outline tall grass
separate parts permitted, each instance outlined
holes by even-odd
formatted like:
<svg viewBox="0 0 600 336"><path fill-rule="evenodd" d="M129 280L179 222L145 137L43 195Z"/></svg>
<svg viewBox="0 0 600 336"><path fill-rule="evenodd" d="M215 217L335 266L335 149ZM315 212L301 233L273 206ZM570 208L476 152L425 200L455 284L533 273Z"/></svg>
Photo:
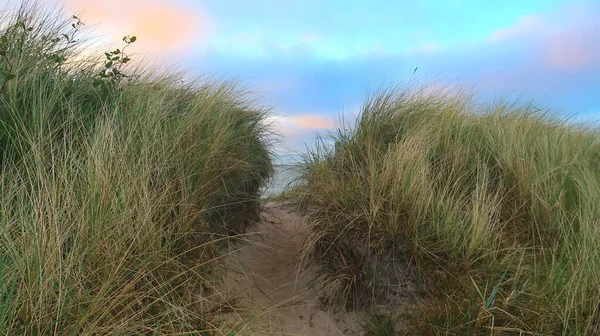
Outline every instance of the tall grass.
<svg viewBox="0 0 600 336"><path fill-rule="evenodd" d="M353 128L333 135L335 148L321 144L307 154L303 172L305 183L297 192L312 232L312 243L307 246L307 252L316 252L329 270L326 293L333 301L355 303L375 303L383 293L381 279L376 275L383 256L407 254L427 295L413 315L411 334L496 334L597 335L600 331L600 134L596 129L565 122L531 104L497 102L484 104L465 94L434 93L409 87L381 91L367 100Z"/></svg>
<svg viewBox="0 0 600 336"><path fill-rule="evenodd" d="M264 122L267 111L253 103L245 92L224 81L190 81L185 85L178 74L155 74L152 69L131 69L136 76L113 87L105 94L91 83L101 65L77 45L67 45L50 41L46 36L59 36L71 23L54 12L45 13L33 5L27 5L16 12L5 14L3 30L21 20L34 29L28 33L14 33L7 56L17 77L7 82L0 98L0 150L2 155L0 191L0 335L72 335L195 334L219 330L211 321L220 298L217 289L216 267L230 233L240 231L252 212L257 212L259 191L272 170L269 152L270 132ZM54 53L65 55L67 61L59 65L48 56Z"/></svg>

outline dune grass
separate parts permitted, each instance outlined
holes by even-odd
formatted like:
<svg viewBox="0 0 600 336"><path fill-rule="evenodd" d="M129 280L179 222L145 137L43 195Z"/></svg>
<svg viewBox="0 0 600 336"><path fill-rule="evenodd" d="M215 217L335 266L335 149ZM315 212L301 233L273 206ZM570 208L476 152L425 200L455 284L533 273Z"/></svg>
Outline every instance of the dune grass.
<svg viewBox="0 0 600 336"><path fill-rule="evenodd" d="M272 171L269 149L270 133L264 121L268 111L254 103L246 93L231 83L214 80L185 80L169 71L158 75L155 69L130 68L132 77L113 83L104 91L92 83L105 65L83 48L84 44L52 40L71 28L72 20L34 5L26 5L16 12L4 13L2 30L8 34L7 53L0 65L5 66L7 59L15 76L7 82L0 96L0 298L0 335L140 335L220 333L219 326L213 323L220 301L216 274L218 261L227 251L225 242L258 210L260 190ZM15 28L21 22L30 30ZM55 55L65 57L57 62Z"/></svg>
<svg viewBox="0 0 600 336"><path fill-rule="evenodd" d="M408 334L448 334L597 335L600 331L600 146L598 130L562 120L530 104L501 102L483 103L464 93L433 92L412 87L380 91L365 102L354 127L332 135L336 145L332 148L321 142L306 155L303 170L304 185L297 189L295 195L305 213L312 235L306 253L316 253L328 272L324 294L333 301L351 305L376 304L380 290L376 273L383 256L395 253L408 255L424 294L418 305L410 308L411 321Z"/></svg>

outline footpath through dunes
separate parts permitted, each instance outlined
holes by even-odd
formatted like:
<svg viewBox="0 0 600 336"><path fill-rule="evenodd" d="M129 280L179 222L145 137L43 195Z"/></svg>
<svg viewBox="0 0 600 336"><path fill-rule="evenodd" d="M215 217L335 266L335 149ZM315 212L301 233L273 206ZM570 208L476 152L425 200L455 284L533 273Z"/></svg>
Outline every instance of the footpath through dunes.
<svg viewBox="0 0 600 336"><path fill-rule="evenodd" d="M336 311L322 303L313 285L318 279L318 265L299 268L301 248L306 235L301 224L301 216L296 213L291 205L286 203L266 203L261 216L261 221L251 228L247 236L248 243L239 246L240 250L232 254L229 261L232 267L225 279L226 295L233 310L223 316L231 331L228 335L361 335L357 314Z"/></svg>

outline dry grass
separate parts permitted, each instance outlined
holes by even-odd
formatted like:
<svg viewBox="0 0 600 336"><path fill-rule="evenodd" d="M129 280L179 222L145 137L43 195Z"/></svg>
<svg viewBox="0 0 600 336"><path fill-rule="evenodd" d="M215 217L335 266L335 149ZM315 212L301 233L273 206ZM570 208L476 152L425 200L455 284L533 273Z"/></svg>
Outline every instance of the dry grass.
<svg viewBox="0 0 600 336"><path fill-rule="evenodd" d="M0 335L142 335L219 333L219 326L212 323L222 300L218 291L217 264L224 252L231 232L239 231L248 220L248 213L257 212L259 192L272 170L269 152L270 133L264 122L267 111L253 103L245 92L224 81L191 81L183 85L178 75L157 75L149 70L131 69L140 77L121 83L104 96L91 84L97 67L77 48L50 44L43 36L57 34L70 23L53 12L45 13L34 5L4 18L8 25L22 19L35 30L12 41L9 54L16 76L0 95L1 176L0 181ZM59 66L44 56L57 51L64 52L70 62Z"/></svg>
<svg viewBox="0 0 600 336"><path fill-rule="evenodd" d="M378 300L376 269L381 266L372 261L387 253L407 254L427 295L414 313L411 334L496 334L595 335L600 332L600 234L599 228L600 202L600 147L598 131L584 126L567 123L530 104L498 102L483 104L464 94L432 93L412 88L399 88L378 93L366 102L354 128L334 134L335 148L319 145L306 156L303 177L306 183L295 192L304 211L314 236L306 254L316 252L329 272L326 295L334 301L356 305L373 303Z"/></svg>

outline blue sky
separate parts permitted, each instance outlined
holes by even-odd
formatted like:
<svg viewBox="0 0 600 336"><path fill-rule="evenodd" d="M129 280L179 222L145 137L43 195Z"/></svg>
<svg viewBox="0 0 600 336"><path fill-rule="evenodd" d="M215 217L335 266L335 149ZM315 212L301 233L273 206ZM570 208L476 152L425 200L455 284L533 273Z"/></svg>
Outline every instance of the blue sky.
<svg viewBox="0 0 600 336"><path fill-rule="evenodd" d="M214 74L238 79L263 98L264 103L273 106L284 140L278 151L301 150L304 142L311 143L316 132L323 132L334 125L340 114L350 115L356 112L367 92L381 86L412 81L443 81L452 86L474 87L485 97L521 97L555 109L565 116L574 115L578 118L600 119L600 1L580 0L477 1L473 0L358 1L354 0L132 0L127 2L115 0L66 0L66 12L81 12L84 22L99 23L96 32L117 38L127 33L138 35L139 52L159 53L161 62L176 62L196 74Z"/></svg>
<svg viewBox="0 0 600 336"><path fill-rule="evenodd" d="M350 114L357 110L367 91L385 85L414 80L413 71L417 67L416 80L425 83L429 81L446 81L451 85L474 87L486 97L504 96L534 99L542 105L554 108L566 116L575 115L581 118L600 118L600 2L582 1L460 1L384 1L380 0L362 1L247 1L221 0L204 2L197 8L210 14L215 20L214 33L208 41L197 68L238 77L262 91L277 108L276 112L283 115L319 115L329 120L336 119L340 113ZM296 131L286 130L289 148L298 149L301 141L311 141L315 128Z"/></svg>

